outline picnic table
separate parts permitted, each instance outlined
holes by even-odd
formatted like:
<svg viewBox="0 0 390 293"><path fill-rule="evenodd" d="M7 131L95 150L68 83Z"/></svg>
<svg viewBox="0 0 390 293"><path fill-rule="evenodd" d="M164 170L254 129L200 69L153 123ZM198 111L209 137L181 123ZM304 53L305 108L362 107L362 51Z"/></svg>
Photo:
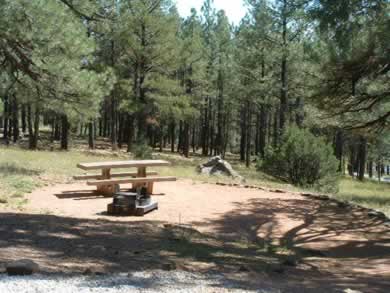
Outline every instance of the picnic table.
<svg viewBox="0 0 390 293"><path fill-rule="evenodd" d="M127 161L117 161L85 163L81 163L77 164L77 167L86 171L92 171L101 170L101 174L89 174L77 176L73 176L75 180L91 180L86 183L92 186L97 186L97 191L102 194L108 195L112 195L119 191L120 184L133 183L133 189L144 186L147 188L147 194L153 194L153 182L176 181L175 177L154 176L159 174L154 171L147 171L148 167L170 166L170 162L162 160L129 160ZM137 172L133 172L111 173L112 169L125 169L128 168L136 168Z"/></svg>

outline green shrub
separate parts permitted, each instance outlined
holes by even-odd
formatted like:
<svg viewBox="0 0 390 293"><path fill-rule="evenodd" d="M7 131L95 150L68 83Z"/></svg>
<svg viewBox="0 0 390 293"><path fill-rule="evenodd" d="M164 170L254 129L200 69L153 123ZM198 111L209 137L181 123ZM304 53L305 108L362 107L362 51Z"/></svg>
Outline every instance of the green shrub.
<svg viewBox="0 0 390 293"><path fill-rule="evenodd" d="M133 150L134 157L138 159L152 159L152 155L153 149L145 143L142 143L134 145Z"/></svg>
<svg viewBox="0 0 390 293"><path fill-rule="evenodd" d="M293 127L287 130L282 137L281 145L277 149L267 148L265 159L258 162L258 168L277 177L282 177L288 180L292 184L305 187L311 187L321 191L333 192L337 191L338 184L337 183L339 177L337 172L338 162L333 153L332 147L321 138L315 136L308 130Z"/></svg>

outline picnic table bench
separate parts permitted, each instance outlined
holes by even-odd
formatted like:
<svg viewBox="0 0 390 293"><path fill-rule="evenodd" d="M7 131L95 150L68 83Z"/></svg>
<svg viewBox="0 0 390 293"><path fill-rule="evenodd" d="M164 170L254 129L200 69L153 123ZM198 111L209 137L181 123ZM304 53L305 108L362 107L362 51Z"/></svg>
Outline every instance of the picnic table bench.
<svg viewBox="0 0 390 293"><path fill-rule="evenodd" d="M148 195L153 193L153 186L154 182L176 181L176 177L168 177L156 176L159 174L155 171L146 171L147 167L167 166L171 164L163 160L131 160L127 161L96 162L92 163L80 163L76 166L84 171L101 170L101 174L89 174L76 176L72 177L76 180L88 180L86 185L97 186L97 191L102 194L107 195L113 195L119 191L120 184L126 184L130 183L133 185L133 189L137 189L139 187L146 187ZM111 169L120 169L129 168L137 168L136 172L111 173Z"/></svg>

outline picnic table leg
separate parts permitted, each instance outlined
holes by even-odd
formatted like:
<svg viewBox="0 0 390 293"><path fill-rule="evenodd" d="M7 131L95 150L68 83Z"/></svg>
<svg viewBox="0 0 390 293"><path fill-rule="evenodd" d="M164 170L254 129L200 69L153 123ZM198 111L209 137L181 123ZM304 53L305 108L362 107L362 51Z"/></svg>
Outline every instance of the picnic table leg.
<svg viewBox="0 0 390 293"><path fill-rule="evenodd" d="M97 187L97 192L104 195L110 195L110 196L116 192L116 186L114 185L103 185ZM102 169L102 172L101 179L111 179L111 169Z"/></svg>
<svg viewBox="0 0 390 293"><path fill-rule="evenodd" d="M137 170L137 178L142 178L147 177L146 174L146 167L138 167ZM147 183L146 186L147 190L147 194L152 194L153 192L153 182L149 183ZM133 188L136 189L139 187L143 187L143 186L142 182L141 184L135 184L134 183Z"/></svg>

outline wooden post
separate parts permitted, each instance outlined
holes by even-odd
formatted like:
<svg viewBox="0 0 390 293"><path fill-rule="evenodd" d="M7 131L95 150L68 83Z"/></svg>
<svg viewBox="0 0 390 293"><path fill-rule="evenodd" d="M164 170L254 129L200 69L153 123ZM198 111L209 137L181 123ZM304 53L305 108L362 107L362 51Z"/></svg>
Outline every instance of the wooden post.
<svg viewBox="0 0 390 293"><path fill-rule="evenodd" d="M116 191L115 185L103 185L97 187L97 192L104 195L111 195L115 193ZM111 179L111 169L102 169L102 174L101 179Z"/></svg>
<svg viewBox="0 0 390 293"><path fill-rule="evenodd" d="M138 167L137 170L137 178L142 178L147 177L146 174L146 167ZM146 183L147 193L148 194L152 194L153 192L153 182L149 182L151 183ZM137 188L145 186L143 185L145 184L136 183L138 184L133 184L133 189L137 189Z"/></svg>

